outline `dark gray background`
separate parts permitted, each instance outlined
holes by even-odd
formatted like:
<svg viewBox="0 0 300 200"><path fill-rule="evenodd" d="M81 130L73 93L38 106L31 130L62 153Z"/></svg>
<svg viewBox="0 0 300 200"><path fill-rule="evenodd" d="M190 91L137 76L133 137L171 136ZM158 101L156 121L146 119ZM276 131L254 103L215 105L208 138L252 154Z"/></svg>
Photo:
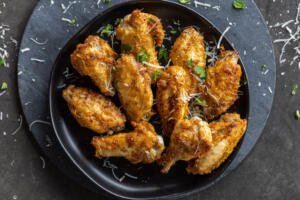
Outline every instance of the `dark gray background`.
<svg viewBox="0 0 300 200"><path fill-rule="evenodd" d="M300 109L300 91L294 98L290 94L292 85L300 82L299 57L290 67L290 62L296 54L293 48L300 44L299 40L287 48L284 57L288 60L284 63L279 65L279 59L282 43L275 43L275 49L278 65L276 93L272 112L263 135L249 156L234 172L211 188L195 196L194 199L296 199L300 199L300 160L296 160L300 155L300 148L296 147L298 140L300 143L300 121L294 118L295 109ZM11 28L7 33L5 44L7 44L10 56L8 60L9 68L0 67L0 82L7 81L9 88L6 94L0 97L0 110L3 114L3 118L0 122L0 199L28 199L32 200L39 199L55 200L66 199L100 199L97 196L77 185L63 175L50 163L46 159L46 164L44 169L40 158L44 159L34 143L28 135L28 128L24 125L15 135L11 135L18 126L18 119L21 111L19 105L16 81L16 68L18 48L11 42L11 38L20 41L24 27L37 0L0 0L0 24L8 24ZM273 1L257 0L258 5L269 25L272 26L278 22L284 22L296 17L298 4L296 0L277 0ZM270 28L273 39L289 38L289 33L285 28ZM295 27L291 23L290 28L295 32ZM0 39L0 47L4 41ZM228 0L229 5L232 0Z"/></svg>

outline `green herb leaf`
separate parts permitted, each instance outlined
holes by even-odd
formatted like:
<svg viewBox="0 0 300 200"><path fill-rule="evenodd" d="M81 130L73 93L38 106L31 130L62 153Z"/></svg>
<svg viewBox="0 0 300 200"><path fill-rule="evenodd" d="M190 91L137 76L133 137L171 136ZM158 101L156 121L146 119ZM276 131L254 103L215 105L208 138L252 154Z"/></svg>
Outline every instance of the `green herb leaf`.
<svg viewBox="0 0 300 200"><path fill-rule="evenodd" d="M73 25L75 25L77 22L76 18L72 19L70 19L69 23Z"/></svg>
<svg viewBox="0 0 300 200"><path fill-rule="evenodd" d="M6 64L5 59L0 57L0 66L4 65L3 66Z"/></svg>
<svg viewBox="0 0 300 200"><path fill-rule="evenodd" d="M190 59L187 61L187 65L190 69L192 67L193 61L194 60Z"/></svg>
<svg viewBox="0 0 300 200"><path fill-rule="evenodd" d="M190 2L190 0L179 0L180 3L185 4Z"/></svg>
<svg viewBox="0 0 300 200"><path fill-rule="evenodd" d="M155 71L151 76L151 80L154 81L158 80L156 79L162 74L158 71Z"/></svg>
<svg viewBox="0 0 300 200"><path fill-rule="evenodd" d="M300 118L300 111L298 110L296 110L295 115L296 119L299 120Z"/></svg>
<svg viewBox="0 0 300 200"><path fill-rule="evenodd" d="M173 35L174 35L178 32L176 30L172 30L169 32Z"/></svg>
<svg viewBox="0 0 300 200"><path fill-rule="evenodd" d="M113 26L110 24L108 24L101 30L100 35L101 37L108 36L108 37L111 36L112 32L113 34Z"/></svg>
<svg viewBox="0 0 300 200"><path fill-rule="evenodd" d="M149 21L155 23L156 21L156 20L152 18L148 18Z"/></svg>
<svg viewBox="0 0 300 200"><path fill-rule="evenodd" d="M296 95L296 91L297 92L299 87L298 84L297 84L293 85L293 86L291 94L292 96Z"/></svg>
<svg viewBox="0 0 300 200"><path fill-rule="evenodd" d="M137 54L137 60L142 63L148 61L150 56L149 55L146 50L144 50L140 52Z"/></svg>
<svg viewBox="0 0 300 200"><path fill-rule="evenodd" d="M121 47L121 51L126 53L131 51L132 50L132 46L128 44L122 44Z"/></svg>
<svg viewBox="0 0 300 200"><path fill-rule="evenodd" d="M207 75L207 73L205 69L202 69L204 68L200 66L196 66L195 65L194 70L198 76L202 79L206 79Z"/></svg>
<svg viewBox="0 0 300 200"><path fill-rule="evenodd" d="M178 26L182 25L181 24L180 20L173 20L173 24Z"/></svg>
<svg viewBox="0 0 300 200"><path fill-rule="evenodd" d="M159 60L163 58L164 58L165 62L168 62L169 60L169 54L167 48L166 49L163 45L158 51L158 58Z"/></svg>
<svg viewBox="0 0 300 200"><path fill-rule="evenodd" d="M234 0L232 4L232 6L236 9L245 9L246 7L246 5L244 1L242 0Z"/></svg>
<svg viewBox="0 0 300 200"><path fill-rule="evenodd" d="M185 114L184 119L189 119L189 117L190 116L186 115Z"/></svg>
<svg viewBox="0 0 300 200"><path fill-rule="evenodd" d="M2 82L0 90L1 89L2 90L6 90L8 88L8 84L6 82Z"/></svg>
<svg viewBox="0 0 300 200"><path fill-rule="evenodd" d="M111 2L111 0L102 0L101 2L106 4Z"/></svg>
<svg viewBox="0 0 300 200"><path fill-rule="evenodd" d="M267 65L265 64L264 63L261 67L264 72L267 68Z"/></svg>
<svg viewBox="0 0 300 200"><path fill-rule="evenodd" d="M122 23L123 19L121 18L117 18L114 22L115 25L120 25L118 24Z"/></svg>
<svg viewBox="0 0 300 200"><path fill-rule="evenodd" d="M196 97L195 99L195 103L199 105L204 107L207 106L207 102L203 99L200 97Z"/></svg>

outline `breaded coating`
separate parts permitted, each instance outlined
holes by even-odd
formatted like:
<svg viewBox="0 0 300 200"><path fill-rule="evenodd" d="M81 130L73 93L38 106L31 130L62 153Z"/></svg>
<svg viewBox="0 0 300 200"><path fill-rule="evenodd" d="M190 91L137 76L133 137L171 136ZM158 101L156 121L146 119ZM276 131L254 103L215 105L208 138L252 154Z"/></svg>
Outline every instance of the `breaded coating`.
<svg viewBox="0 0 300 200"><path fill-rule="evenodd" d="M198 174L202 175L211 173L215 169L219 167L229 156L232 152L244 134L246 130L247 124L247 120L241 119L239 114L233 113L227 113L222 116L219 120L211 122L209 126L212 132L212 137L213 145L211 149L207 152L201 155L196 159L189 162L187 169L186 169L188 173L194 174Z"/></svg>
<svg viewBox="0 0 300 200"><path fill-rule="evenodd" d="M188 113L188 99L189 101L188 93L190 82L189 75L183 67L177 66L170 66L166 71L168 74L168 76L162 76L157 82L156 101L157 99L157 110L161 118L163 128L163 132L165 136L170 136L177 121L183 119Z"/></svg>
<svg viewBox="0 0 300 200"><path fill-rule="evenodd" d="M134 131L127 133L119 133L114 135L101 137L93 137L92 142L91 142L94 147L96 151L95 156L99 158L108 157L123 157L128 160L133 164L142 163L146 164L151 163L159 159L164 149L164 144L163 140L161 136L157 135L152 125L145 121L138 123L132 122L133 128L134 126Z"/></svg>
<svg viewBox="0 0 300 200"><path fill-rule="evenodd" d="M89 35L83 44L78 44L76 49L71 55L71 61L72 65L77 72L82 76L87 76L91 78L94 83L100 90L104 95L111 96L115 95L115 91L111 84L113 79L112 74L112 69L117 55L114 51L105 40L101 39L99 36L95 36Z"/></svg>
<svg viewBox="0 0 300 200"><path fill-rule="evenodd" d="M68 104L69 109L72 114L79 124L83 127L89 128L95 132L101 134L106 132L110 130L115 131L119 131L123 129L125 125L126 120L125 116L111 101L100 94L93 91L89 89L81 87L77 87L72 84L63 90L63 97Z"/></svg>
<svg viewBox="0 0 300 200"><path fill-rule="evenodd" d="M160 46L162 45L164 37L164 32L162 24L159 18L154 15L146 13L141 12L141 10L134 10L132 13L124 17L124 19L118 26L116 30L116 38L121 41L123 47L127 47L127 53L132 53L136 58L139 53L145 53L150 58L146 61L154 65L159 65L157 57L157 53L155 49L155 45ZM163 71L160 69L156 69L152 67L147 66L147 70L150 76L152 76L155 70Z"/></svg>
<svg viewBox="0 0 300 200"><path fill-rule="evenodd" d="M205 153L209 150L212 144L212 138L211 131L207 122L204 121L197 117L194 117L189 120L186 119L178 121L174 128L174 130L171 135L170 140L169 147L168 145L166 152L162 156L159 163L163 166L162 173L166 173L169 171L170 167L174 165L176 161L181 160L188 161L195 158L199 157Z"/></svg>
<svg viewBox="0 0 300 200"><path fill-rule="evenodd" d="M127 115L131 121L139 121L143 118L149 116L151 112L151 108L153 104L153 95L151 87L151 80L144 67L140 63L136 61L135 57L132 55L123 54L120 59L118 59L116 67L115 76L115 86L117 90L119 99Z"/></svg>
<svg viewBox="0 0 300 200"><path fill-rule="evenodd" d="M204 109L204 114L207 119L210 120L220 115L228 110L234 103L238 97L238 90L240 86L240 82L242 74L241 66L238 63L237 65L239 57L238 52L221 50L220 56L213 67L208 68L207 73L207 77L205 85L205 89L202 93L207 105Z"/></svg>
<svg viewBox="0 0 300 200"><path fill-rule="evenodd" d="M185 67L198 66L203 67L205 70L206 64L206 57L205 49L204 38L195 28L191 27L186 27L180 35L176 40L174 44L170 53L170 57L174 65L177 65ZM193 61L190 64L189 61ZM190 66L187 66L189 62Z"/></svg>

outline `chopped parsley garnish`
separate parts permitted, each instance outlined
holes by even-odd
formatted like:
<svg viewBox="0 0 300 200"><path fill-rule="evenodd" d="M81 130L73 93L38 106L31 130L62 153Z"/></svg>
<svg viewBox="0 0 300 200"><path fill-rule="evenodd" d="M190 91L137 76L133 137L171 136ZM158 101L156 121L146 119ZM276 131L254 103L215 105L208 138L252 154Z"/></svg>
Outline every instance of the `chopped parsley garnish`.
<svg viewBox="0 0 300 200"><path fill-rule="evenodd" d="M179 0L180 3L185 4L190 2L190 0Z"/></svg>
<svg viewBox="0 0 300 200"><path fill-rule="evenodd" d="M172 30L169 32L173 35L174 35L178 32L176 30Z"/></svg>
<svg viewBox="0 0 300 200"><path fill-rule="evenodd" d="M126 53L131 51L132 50L132 46L128 44L122 44L121 49L121 51Z"/></svg>
<svg viewBox="0 0 300 200"><path fill-rule="evenodd" d="M117 18L114 22L115 25L120 25L118 24L122 23L123 19L121 18Z"/></svg>
<svg viewBox="0 0 300 200"><path fill-rule="evenodd" d="M246 7L246 5L244 1L242 0L234 0L232 4L232 6L236 9L245 9Z"/></svg>
<svg viewBox="0 0 300 200"><path fill-rule="evenodd" d="M113 26L110 24L108 24L101 30L100 35L101 37L108 36L108 37L112 35L113 31Z"/></svg>
<svg viewBox="0 0 300 200"><path fill-rule="evenodd" d="M182 25L181 24L180 20L173 20L173 24L178 26Z"/></svg>
<svg viewBox="0 0 300 200"><path fill-rule="evenodd" d="M295 115L296 119L299 120L300 118L300 111L298 110L296 110Z"/></svg>
<svg viewBox="0 0 300 200"><path fill-rule="evenodd" d="M2 90L6 90L8 88L8 84L6 82L2 82L0 90L1 89Z"/></svg>
<svg viewBox="0 0 300 200"><path fill-rule="evenodd" d="M6 65L4 64L6 63L4 58L0 58L0 66L4 65L2 66Z"/></svg>
<svg viewBox="0 0 300 200"><path fill-rule="evenodd" d="M261 67L264 72L267 68L267 65L265 64L264 63Z"/></svg>
<svg viewBox="0 0 300 200"><path fill-rule="evenodd" d="M152 18L148 18L149 21L155 23L156 21L156 20Z"/></svg>
<svg viewBox="0 0 300 200"><path fill-rule="evenodd" d="M166 49L163 45L158 51L158 58L159 60L163 58L165 61L166 62L170 61L169 60L169 56L167 48Z"/></svg>
<svg viewBox="0 0 300 200"><path fill-rule="evenodd" d="M184 119L189 119L189 117L190 116L186 115L185 114Z"/></svg>
<svg viewBox="0 0 300 200"><path fill-rule="evenodd" d="M76 18L72 19L70 19L69 23L73 25L75 25L77 22Z"/></svg>
<svg viewBox="0 0 300 200"><path fill-rule="evenodd" d="M193 63L193 60L191 59L190 58L187 62L187 66L191 68Z"/></svg>
<svg viewBox="0 0 300 200"><path fill-rule="evenodd" d="M149 59L149 55L146 50L144 50L140 52L137 54L137 60L142 63L148 61Z"/></svg>
<svg viewBox="0 0 300 200"><path fill-rule="evenodd" d="M111 0L102 0L101 2L106 4L111 2Z"/></svg>
<svg viewBox="0 0 300 200"><path fill-rule="evenodd" d="M207 73L205 69L202 68L204 67L199 66L195 66L194 69L195 73L202 79L206 79L207 75Z"/></svg>
<svg viewBox="0 0 300 200"><path fill-rule="evenodd" d="M196 97L195 99L195 103L199 105L204 107L207 106L207 102L203 99L200 97Z"/></svg>
<svg viewBox="0 0 300 200"><path fill-rule="evenodd" d="M151 76L151 80L154 81L158 80L156 79L162 74L158 71L155 71Z"/></svg>
<svg viewBox="0 0 300 200"><path fill-rule="evenodd" d="M291 94L292 96L296 95L297 92L299 88L298 84L297 84L293 85L293 86Z"/></svg>

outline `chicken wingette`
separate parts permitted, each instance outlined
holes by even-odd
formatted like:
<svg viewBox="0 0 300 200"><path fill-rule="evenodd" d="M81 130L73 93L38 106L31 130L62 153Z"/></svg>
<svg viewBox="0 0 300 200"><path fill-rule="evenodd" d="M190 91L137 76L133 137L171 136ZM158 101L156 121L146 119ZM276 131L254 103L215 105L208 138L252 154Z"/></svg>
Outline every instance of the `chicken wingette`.
<svg viewBox="0 0 300 200"><path fill-rule="evenodd" d="M170 53L170 57L174 65L177 65L186 67L199 66L205 69L206 65L206 57L204 39L203 37L195 28L191 27L186 27L180 35L176 40L174 44Z"/></svg>
<svg viewBox="0 0 300 200"><path fill-rule="evenodd" d="M154 15L142 12L139 10L135 10L128 15L124 17L123 21L119 24L116 30L116 38L121 41L121 49L126 53L131 53L141 62L145 62L149 63L153 65L159 65L157 57L157 53L154 46L161 46L163 42L164 38L164 32L162 24L159 18ZM157 71L162 71L162 69L157 69L148 65L146 67L150 77Z"/></svg>
<svg viewBox="0 0 300 200"><path fill-rule="evenodd" d="M115 78L114 84L118 93L119 99L127 115L131 121L139 121L142 119L151 115L151 110L153 103L153 95L151 87L151 79L143 66L138 62L136 60L134 56L130 54L124 54L118 60L116 65Z"/></svg>
<svg viewBox="0 0 300 200"><path fill-rule="evenodd" d="M152 125L145 121L138 123L132 122L132 126L134 127L134 131L127 133L119 133L114 135L101 137L93 137L92 142L91 142L94 147L96 152L95 156L99 158L108 157L123 157L128 160L133 164L142 163L146 164L151 163L159 159L164 149L164 144L163 140L161 136L157 135Z"/></svg>
<svg viewBox="0 0 300 200"><path fill-rule="evenodd" d="M204 90L202 92L202 97L206 102L207 106L204 107L204 116L209 120L210 120L222 114L228 110L234 103L238 97L238 91L240 86L240 82L242 74L241 66L238 64L239 56L238 52L232 51L226 51L222 49L219 58L213 67L209 67L207 71L207 78L205 84Z"/></svg>
<svg viewBox="0 0 300 200"><path fill-rule="evenodd" d="M91 78L94 83L100 90L104 95L111 96L115 95L115 91L111 84L113 79L112 74L112 69L117 55L107 42L102 39L98 36L91 36L93 35L87 37L83 44L78 44L75 51L71 55L71 61L72 65L77 72L82 76L87 76Z"/></svg>
<svg viewBox="0 0 300 200"><path fill-rule="evenodd" d="M170 136L177 121L183 119L187 116L188 112L188 99L189 101L188 93L190 86L190 80L191 80L189 75L183 67L177 66L172 66L166 69L168 76L161 76L157 82L156 100L157 102L157 110L161 118L163 130L164 135Z"/></svg>
<svg viewBox="0 0 300 200"><path fill-rule="evenodd" d="M209 126L212 132L212 141L213 145L209 151L205 153L200 155L197 159L190 161L187 168L187 172L193 174L198 174L202 175L211 173L215 169L219 167L229 156L232 152L244 134L246 130L247 124L247 120L241 119L239 114L234 113L228 114L223 114L219 120L211 122Z"/></svg>
<svg viewBox="0 0 300 200"><path fill-rule="evenodd" d="M212 142L212 138L211 131L207 122L204 121L197 117L190 118L190 120L186 119L178 121L174 128L174 130L171 135L170 140L169 146L167 147L166 151L162 156L159 162L163 167L161 171L162 173L166 173L169 171L170 167L174 165L176 161L181 160L188 161L193 159L199 157L208 151L211 146Z"/></svg>
<svg viewBox="0 0 300 200"><path fill-rule="evenodd" d="M63 90L63 97L66 101L68 105L70 112L81 126L88 128L99 134L105 133L111 130L114 131L119 131L123 129L125 125L126 120L125 116L111 101L100 94L93 91L89 89L81 87L77 87L72 84Z"/></svg>

